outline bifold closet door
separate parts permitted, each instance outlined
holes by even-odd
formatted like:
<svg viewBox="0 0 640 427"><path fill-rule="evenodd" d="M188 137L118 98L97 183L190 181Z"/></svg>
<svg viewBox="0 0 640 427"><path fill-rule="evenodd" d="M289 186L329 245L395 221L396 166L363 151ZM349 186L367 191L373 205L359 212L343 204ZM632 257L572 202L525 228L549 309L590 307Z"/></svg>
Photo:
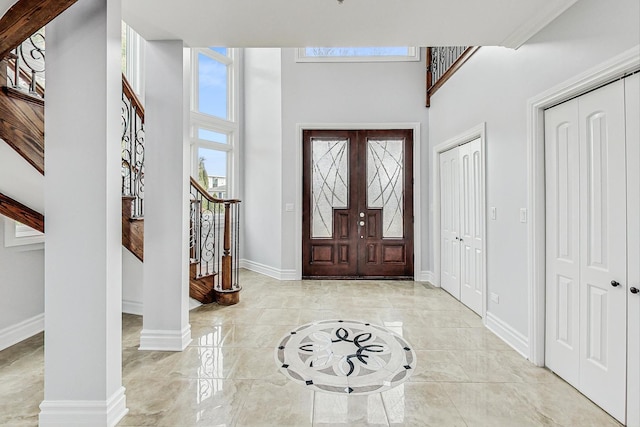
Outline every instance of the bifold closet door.
<svg viewBox="0 0 640 427"><path fill-rule="evenodd" d="M640 144L640 74L635 74L625 79L627 162L627 218L628 252L627 256L628 272L628 288L627 299L628 315L627 388L627 426L640 426L640 292L632 292L640 289Z"/></svg>
<svg viewBox="0 0 640 427"><path fill-rule="evenodd" d="M548 110L545 115L546 160L547 296L546 358L548 367L564 378L597 404L619 420L625 420L627 346L627 257L624 83L619 81Z"/></svg>
<svg viewBox="0 0 640 427"><path fill-rule="evenodd" d="M478 138L459 147L460 157L460 264L460 301L478 314L482 314L482 307L483 293L482 286L484 270L483 261L483 223L484 219L482 202L484 197L481 140Z"/></svg>
<svg viewBox="0 0 640 427"><path fill-rule="evenodd" d="M482 315L484 261L483 260L483 199L484 195L481 141L479 138L440 154L441 237L441 287L478 314Z"/></svg>
<svg viewBox="0 0 640 427"><path fill-rule="evenodd" d="M457 147L440 154L440 171L441 223L441 287L457 299L460 300L460 244L459 240L460 234L460 182L459 151Z"/></svg>

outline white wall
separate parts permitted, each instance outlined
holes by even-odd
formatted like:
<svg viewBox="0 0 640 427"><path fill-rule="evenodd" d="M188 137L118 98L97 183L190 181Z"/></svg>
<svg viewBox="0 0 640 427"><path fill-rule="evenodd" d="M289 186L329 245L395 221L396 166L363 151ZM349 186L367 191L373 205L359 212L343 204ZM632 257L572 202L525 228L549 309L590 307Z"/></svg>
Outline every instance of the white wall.
<svg viewBox="0 0 640 427"><path fill-rule="evenodd" d="M300 143L295 124L324 123L340 124L357 123L401 123L416 122L421 123L421 141L413 141L423 147L427 146L428 111L425 107L424 83L425 73L424 49L419 62L353 63L295 63L295 49L282 49L282 56L282 204L293 203L296 199L296 189L301 183L301 177L296 176L296 145ZM289 272L298 268L296 253L296 223L295 212L284 212L282 219L282 269ZM421 203L423 218L414 219L425 224L428 201L427 177L423 176L422 185L422 200L417 199L414 203ZM423 149L419 168L428 169L428 150ZM422 269L428 268L427 247L422 252ZM416 246L426 241L426 227L422 225L422 238L415 241ZM297 206L296 211L301 213L301 207Z"/></svg>
<svg viewBox="0 0 640 427"><path fill-rule="evenodd" d="M508 328L526 337L528 333L527 254L527 224L519 223L519 208L533 208L527 205L526 103L528 99L640 43L640 3L636 0L621 0L614 2L605 2L598 0L581 0L517 51L502 48L482 47L440 90L431 100L429 138L430 148L486 121L487 207L497 207L497 219L487 223L488 290L499 295L499 304L488 301L488 312L506 324Z"/></svg>
<svg viewBox="0 0 640 427"><path fill-rule="evenodd" d="M43 325L44 301L44 252L43 248L32 250L34 245L9 247L4 247L4 216L0 215L0 350L33 334Z"/></svg>
<svg viewBox="0 0 640 427"><path fill-rule="evenodd" d="M124 313L142 315L143 313L143 279L144 275L143 263L127 249L123 246L122 251L122 309Z"/></svg>
<svg viewBox="0 0 640 427"><path fill-rule="evenodd" d="M0 192L29 207L41 213L44 213L44 176L40 173L19 154L4 141L0 139Z"/></svg>
<svg viewBox="0 0 640 427"><path fill-rule="evenodd" d="M281 222L284 208L281 195L282 165L281 62L281 49L246 49L244 53L244 114L245 122L243 152L244 161L241 167L244 185L242 208L243 230L243 256L248 267L276 277L281 277Z"/></svg>

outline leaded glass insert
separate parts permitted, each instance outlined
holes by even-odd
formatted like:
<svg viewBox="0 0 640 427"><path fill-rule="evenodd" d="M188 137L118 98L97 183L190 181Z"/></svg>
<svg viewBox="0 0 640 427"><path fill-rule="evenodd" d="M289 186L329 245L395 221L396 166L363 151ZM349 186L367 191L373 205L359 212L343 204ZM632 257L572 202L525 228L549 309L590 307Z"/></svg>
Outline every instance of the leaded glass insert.
<svg viewBox="0 0 640 427"><path fill-rule="evenodd" d="M331 238L333 234L333 208L348 208L348 173L349 169L348 160L348 149L349 143L348 139L311 138L312 158L312 191L311 238Z"/></svg>
<svg viewBox="0 0 640 427"><path fill-rule="evenodd" d="M383 238L402 238L404 226L403 221L403 192L404 172L403 168L404 162L404 140L400 139L392 140L384 140L368 139L367 144L367 204L369 209L382 208L383 226Z"/></svg>

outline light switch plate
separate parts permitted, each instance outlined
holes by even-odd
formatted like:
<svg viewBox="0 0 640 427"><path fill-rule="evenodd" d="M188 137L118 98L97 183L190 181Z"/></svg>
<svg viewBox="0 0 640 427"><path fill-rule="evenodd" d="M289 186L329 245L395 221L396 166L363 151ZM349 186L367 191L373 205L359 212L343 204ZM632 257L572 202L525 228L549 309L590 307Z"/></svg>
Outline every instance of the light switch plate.
<svg viewBox="0 0 640 427"><path fill-rule="evenodd" d="M288 212L293 212L294 210L294 204L292 203L286 203L285 206L285 211Z"/></svg>
<svg viewBox="0 0 640 427"><path fill-rule="evenodd" d="M497 208L495 207L491 207L490 210L491 219L494 220L498 219L497 218Z"/></svg>

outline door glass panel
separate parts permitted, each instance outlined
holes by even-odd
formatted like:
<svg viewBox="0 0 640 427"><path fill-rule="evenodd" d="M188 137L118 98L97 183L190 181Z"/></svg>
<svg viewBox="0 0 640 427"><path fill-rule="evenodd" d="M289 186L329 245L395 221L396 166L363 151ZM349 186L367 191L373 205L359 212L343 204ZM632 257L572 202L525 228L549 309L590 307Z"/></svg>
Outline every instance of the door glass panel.
<svg viewBox="0 0 640 427"><path fill-rule="evenodd" d="M404 173L403 169L404 159L403 147L405 141L401 139L391 140L384 140L368 139L367 144L367 204L369 209L382 208L383 226L383 238L403 238L403 191Z"/></svg>
<svg viewBox="0 0 640 427"><path fill-rule="evenodd" d="M340 139L312 138L311 142L312 156L312 189L311 238L330 238L333 234L333 208L348 208L348 173L349 169L348 160L348 139Z"/></svg>

